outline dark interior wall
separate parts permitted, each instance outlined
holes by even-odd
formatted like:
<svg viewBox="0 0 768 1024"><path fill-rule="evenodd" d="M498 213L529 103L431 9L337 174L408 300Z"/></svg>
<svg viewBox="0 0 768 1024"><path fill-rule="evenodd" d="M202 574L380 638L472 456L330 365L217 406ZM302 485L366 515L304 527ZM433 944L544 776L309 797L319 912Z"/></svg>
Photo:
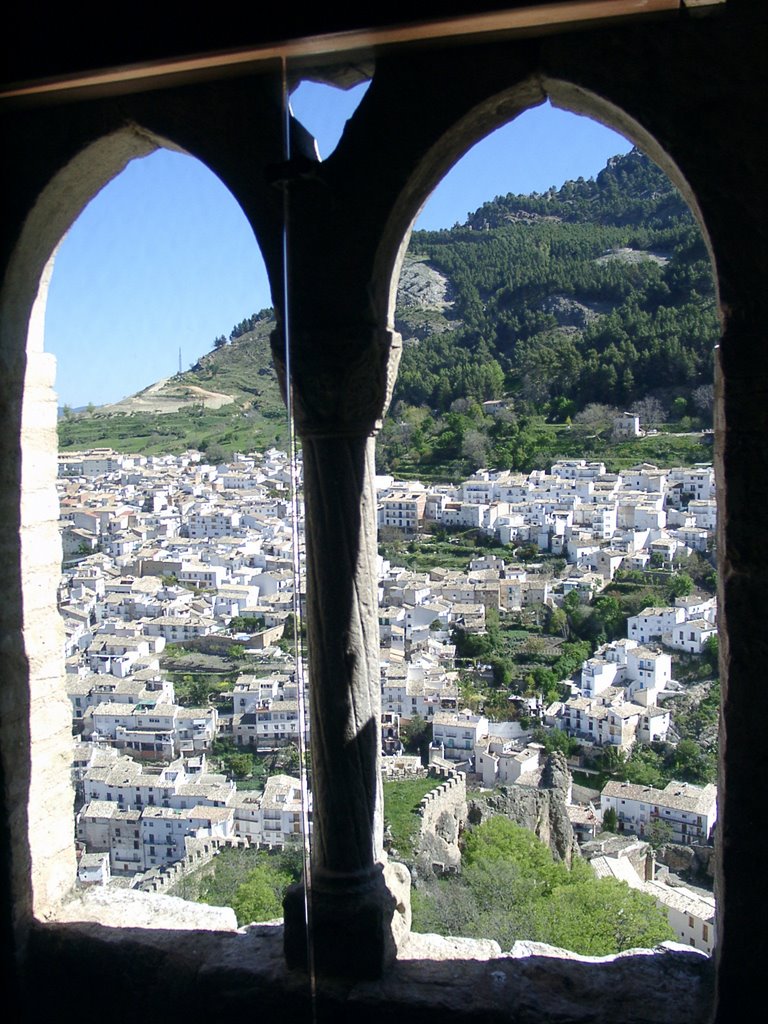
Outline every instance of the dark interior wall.
<svg viewBox="0 0 768 1024"><path fill-rule="evenodd" d="M381 64L381 105L361 109L344 156L326 171L337 188L346 187L352 206L368 192L375 229L355 233L355 218L336 224L336 247L361 252L369 269L367 294L379 292L378 316L388 287L385 271L392 264L397 234L418 194L468 142L473 129L449 130L477 106L491 122L497 95L499 112L510 109L503 96L516 82L538 80L539 87L599 117L615 106L659 146L659 153L690 187L713 250L724 326L719 359L722 370L718 427L722 664L725 683L719 834L718 1022L730 1020L737 1006L761 1003L768 940L761 923L768 909L768 880L759 865L768 842L768 818L761 810L768 695L760 670L768 653L765 589L768 549L763 540L768 504L768 447L765 443L768 382L768 353L765 343L767 258L765 192L768 175L765 144L766 22L756 5L731 0L725 12L712 18L667 20L445 52L391 55ZM107 1008L82 1002L90 963L95 955L107 994L110 975L137 983L120 987L124 1012L152 1019L148 1002L161 998L174 964L112 940L97 953L81 936L35 927L31 957L18 947L28 994L49 1011L65 1002L81 1008L84 1020L97 1019ZM4 120L6 173L20 184L3 198L14 202L3 218L6 255L36 191L71 152L71 124L78 122L85 136L96 138L113 119L101 106L62 106L44 116L59 127L35 153L33 174L19 157L32 114L16 111ZM18 563L11 547L4 549L3 651L17 657L7 639L19 629ZM386 109L397 102L419 128L399 138L381 135ZM12 911L4 885L4 965L10 987L18 977L12 955ZM11 443L3 447L2 479L10 494L18 490L18 452ZM3 384L0 407L6 432L18 431L18 405ZM307 266L320 257L321 230L311 228L311 204L306 208ZM68 971L56 970L56 992L35 990L35 978L45 977L66 950ZM211 161L232 168L232 152L224 140L211 146ZM17 528L11 501L2 506L3 525L9 538ZM4 789L4 852L10 843L8 801L20 798ZM234 972L225 982L241 992L254 982ZM390 232L388 255L374 252L376 237ZM360 177L360 168L382 166L381 176ZM125 115L137 114L141 97L122 106ZM319 306L327 307L327 279L316 295ZM277 999L284 979L271 986L269 999ZM459 66L468 88L455 87ZM210 974L214 992L223 978ZM225 123L227 102L220 98L221 111ZM153 49L131 53L156 56Z"/></svg>
<svg viewBox="0 0 768 1024"><path fill-rule="evenodd" d="M69 7L50 3L29 5L15 11L13 31L4 33L0 46L0 75L5 82L16 82L156 60L171 60L196 54L225 52L307 37L394 26L405 26L488 12L547 6L551 0L440 0L420 0L418 6L398 0L387 3L370 3L356 7L336 0L317 5L306 5L301 8L257 5L247 8L224 5L214 13L193 17L182 17L175 5L156 6L144 11L140 3L117 17L101 4L88 2Z"/></svg>

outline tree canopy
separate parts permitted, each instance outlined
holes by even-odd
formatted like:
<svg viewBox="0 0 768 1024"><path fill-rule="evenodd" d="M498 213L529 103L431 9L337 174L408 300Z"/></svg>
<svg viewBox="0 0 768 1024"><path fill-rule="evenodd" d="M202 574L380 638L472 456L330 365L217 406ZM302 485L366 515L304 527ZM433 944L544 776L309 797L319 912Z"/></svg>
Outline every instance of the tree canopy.
<svg viewBox="0 0 768 1024"><path fill-rule="evenodd" d="M529 831L498 815L471 831L465 839L460 876L428 883L414 892L414 929L496 939L506 951L517 940L527 939L549 943L585 955L606 955L634 947L651 947L674 936L665 915L650 897L614 879L597 879L586 862L577 857L570 870L563 863L554 860L548 848Z"/></svg>
<svg viewBox="0 0 768 1024"><path fill-rule="evenodd" d="M413 232L410 249L448 279L452 301L451 311L428 322L410 319L408 308L399 308L399 330L413 341L404 347L392 410L378 443L381 464L409 458L420 466L450 462L463 466L489 465L524 470L532 468L527 416L542 412L560 423L569 415L584 430L607 436L617 409L636 409L645 428L656 428L674 411L689 410L709 419L714 347L719 334L711 270L705 244L685 202L664 174L637 149L610 160L595 180L569 181L543 194L497 196L450 230ZM502 400L501 407L485 411L481 403Z"/></svg>

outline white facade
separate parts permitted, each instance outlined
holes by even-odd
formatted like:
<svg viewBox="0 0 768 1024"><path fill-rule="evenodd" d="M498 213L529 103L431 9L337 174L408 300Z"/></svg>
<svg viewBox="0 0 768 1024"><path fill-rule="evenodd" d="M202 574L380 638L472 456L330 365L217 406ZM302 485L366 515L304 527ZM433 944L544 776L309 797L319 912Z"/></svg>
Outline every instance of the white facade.
<svg viewBox="0 0 768 1024"><path fill-rule="evenodd" d="M244 714L236 713L233 718L233 735L236 743L241 746L269 746L298 740L300 729L300 722L298 704L296 700L269 700L253 707L251 712Z"/></svg>
<svg viewBox="0 0 768 1024"><path fill-rule="evenodd" d="M487 717L474 715L467 711L450 714L443 712L436 714L433 719L433 748L442 750L442 756L449 760L468 760L472 757L476 743L480 737L487 735L489 724Z"/></svg>
<svg viewBox="0 0 768 1024"><path fill-rule="evenodd" d="M659 906L667 912L669 923L681 943L711 955L716 945L716 905L715 898L682 886L673 887L656 881L647 881L642 887L643 891L653 896Z"/></svg>
<svg viewBox="0 0 768 1024"><path fill-rule="evenodd" d="M378 522L379 527L389 527L399 529L406 533L416 533L423 521L426 503L426 492L414 490L394 490L379 497Z"/></svg>
<svg viewBox="0 0 768 1024"><path fill-rule="evenodd" d="M662 790L616 781L607 783L601 794L601 806L603 813L609 808L613 808L617 815L619 832L629 832L643 837L653 821L663 821L670 825L674 842L688 845L707 842L717 818L717 795L715 786L711 784L701 787L690 784L672 781Z"/></svg>
<svg viewBox="0 0 768 1024"><path fill-rule="evenodd" d="M705 619L691 619L678 626L665 638L665 642L671 647L675 649L697 654L702 653L706 641L717 634L717 627Z"/></svg>
<svg viewBox="0 0 768 1024"><path fill-rule="evenodd" d="M647 643L653 640L660 641L663 635L672 632L674 628L685 620L685 610L680 607L645 607L638 615L627 617L627 633L629 638L639 643Z"/></svg>
<svg viewBox="0 0 768 1024"><path fill-rule="evenodd" d="M237 794L234 806L234 830L237 835L248 839L252 844L274 848L280 848L301 841L302 806L300 780L286 775L277 775L268 778L263 794L244 792ZM311 829L311 794L308 794L308 810L310 833Z"/></svg>

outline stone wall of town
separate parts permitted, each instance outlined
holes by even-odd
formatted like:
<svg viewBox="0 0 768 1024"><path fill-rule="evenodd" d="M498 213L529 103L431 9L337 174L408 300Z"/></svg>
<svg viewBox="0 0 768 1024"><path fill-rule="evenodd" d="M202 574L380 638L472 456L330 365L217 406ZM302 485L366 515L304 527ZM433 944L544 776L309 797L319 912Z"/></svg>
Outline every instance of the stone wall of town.
<svg viewBox="0 0 768 1024"><path fill-rule="evenodd" d="M461 862L459 843L460 833L467 819L467 796L465 775L449 769L437 773L435 789L426 794L420 803L418 810L421 820L416 848L415 873L422 877L459 871Z"/></svg>
<svg viewBox="0 0 768 1024"><path fill-rule="evenodd" d="M224 840L213 837L188 837L187 842L187 854L183 859L168 865L145 872L137 888L146 892L167 893L175 895L184 895L178 888L180 883L192 873L197 871L213 861L222 848L236 846L248 846L247 840L228 839Z"/></svg>

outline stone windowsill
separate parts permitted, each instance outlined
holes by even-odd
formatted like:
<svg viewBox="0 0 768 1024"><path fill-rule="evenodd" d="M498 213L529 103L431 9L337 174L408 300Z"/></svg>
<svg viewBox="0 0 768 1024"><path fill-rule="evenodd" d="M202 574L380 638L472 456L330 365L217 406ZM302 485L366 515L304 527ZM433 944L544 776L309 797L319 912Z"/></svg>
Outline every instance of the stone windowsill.
<svg viewBox="0 0 768 1024"><path fill-rule="evenodd" d="M689 1024L707 1021L711 1009L714 978L713 960L694 950L670 942L654 950L632 950L612 957L590 958L536 943L520 942L504 954L495 942L411 933L403 944L396 962L378 981L323 980L317 985L318 1020L394 1021L471 1020L525 1024L585 1022L592 1024L665 1024L682 1020ZM43 962L58 1002L75 994L85 984L98 1003L103 996L129 1016L139 1012L144 1022L155 1019L146 1007L172 992L174 1016L204 1013L254 1012L255 1005L279 1008L281 1021L311 1020L307 973L285 967L281 921L238 929L231 910L188 903L178 898L122 889L92 889L73 895L52 920L33 926L29 948L37 977Z"/></svg>

